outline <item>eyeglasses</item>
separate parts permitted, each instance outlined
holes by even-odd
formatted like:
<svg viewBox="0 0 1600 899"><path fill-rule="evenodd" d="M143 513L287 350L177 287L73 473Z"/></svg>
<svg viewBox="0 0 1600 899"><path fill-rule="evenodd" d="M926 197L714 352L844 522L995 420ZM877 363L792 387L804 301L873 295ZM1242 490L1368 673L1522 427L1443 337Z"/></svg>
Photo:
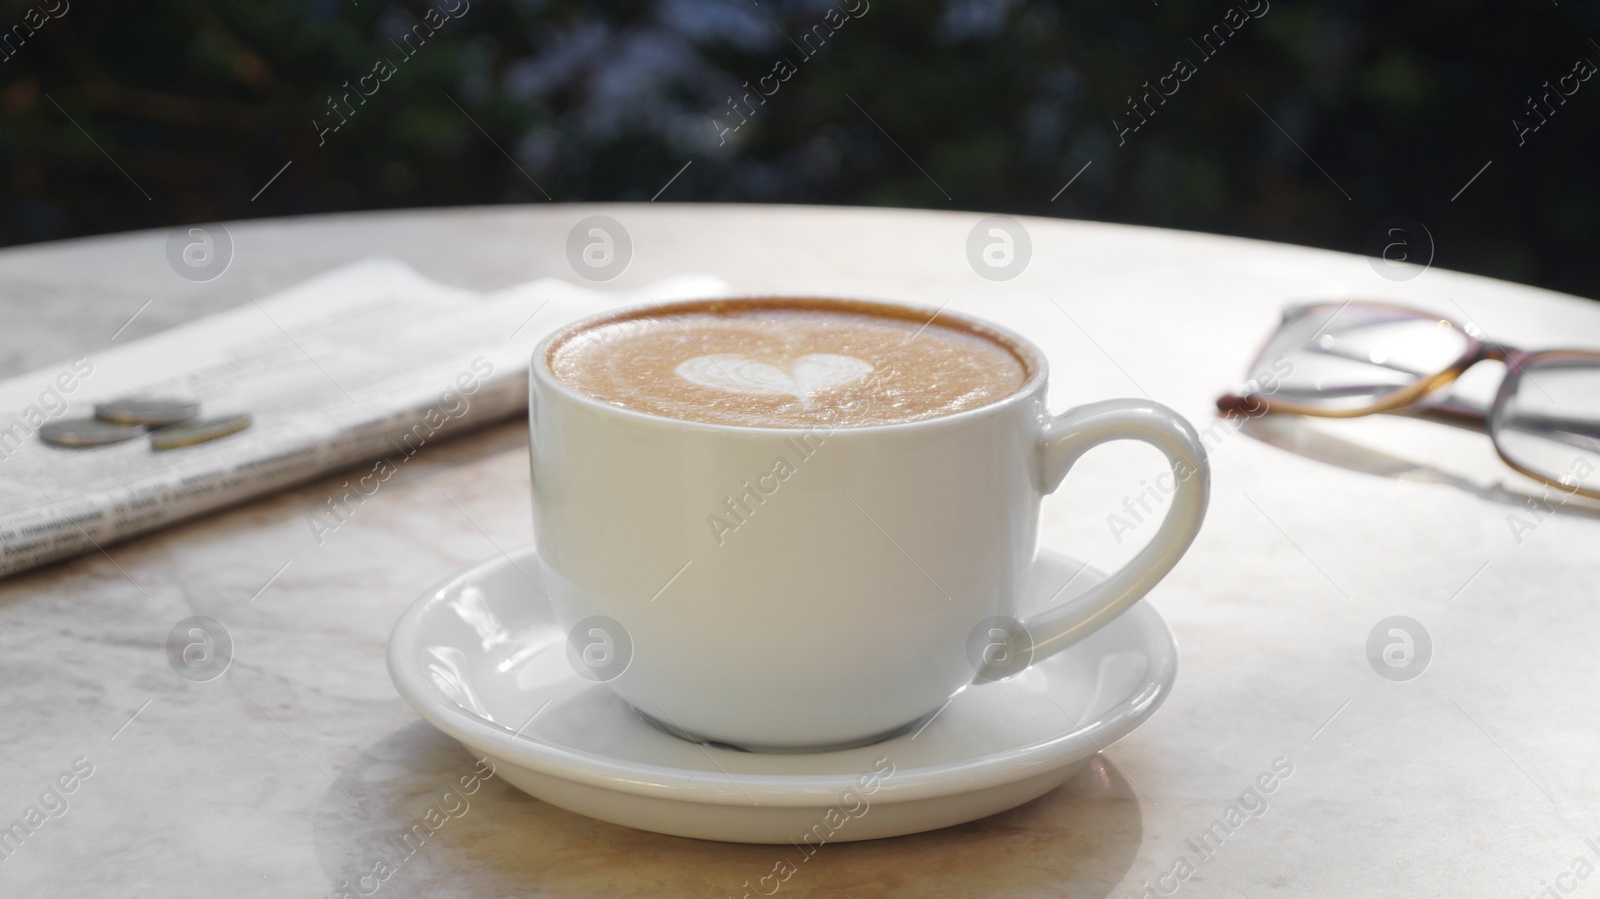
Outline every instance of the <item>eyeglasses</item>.
<svg viewBox="0 0 1600 899"><path fill-rule="evenodd" d="M1249 368L1250 381L1240 394L1227 394L1216 400L1220 411L1254 414L1270 411L1322 417L1345 418L1387 412L1410 414L1487 431L1500 457L1515 470L1566 492L1600 499L1600 484L1585 483L1600 467L1600 350L1556 349L1533 352L1509 348L1486 338L1474 325L1465 326L1430 312L1382 302L1352 300L1290 307ZM1503 361L1507 372L1488 408L1444 391L1474 364L1487 360Z"/></svg>

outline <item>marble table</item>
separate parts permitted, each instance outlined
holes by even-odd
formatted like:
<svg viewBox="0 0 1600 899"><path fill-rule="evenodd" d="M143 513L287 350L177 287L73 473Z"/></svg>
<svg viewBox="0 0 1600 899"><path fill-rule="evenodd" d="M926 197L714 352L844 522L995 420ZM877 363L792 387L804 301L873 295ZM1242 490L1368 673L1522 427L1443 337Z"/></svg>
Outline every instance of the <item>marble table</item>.
<svg viewBox="0 0 1600 899"><path fill-rule="evenodd" d="M1288 300L1365 296L1431 306L1517 345L1600 345L1600 303L1434 269L1390 281L1362 257L1209 235L1025 218L1032 259L1009 281L980 277L966 249L978 214L752 206L553 206L345 215L230 223L236 255L225 276L198 284L174 276L160 231L0 250L0 375L48 365L230 307L366 255L393 255L444 282L484 291L547 275L577 279L565 253L567 232L585 215L608 214L629 229L634 253L617 289L683 272L713 273L740 290L905 298L987 316L1030 335L1052 357L1054 406L1140 394L1176 407L1209 434L1215 489L1203 535L1150 599L1172 625L1183 652L1178 684L1164 708L1063 787L1017 810L948 830L878 842L829 845L782 887L782 896L1522 896L1590 889L1600 850L1600 512L1591 504L1529 509L1540 489L1501 465L1483 436L1407 419L1217 423L1212 408ZM61 777L74 784L66 804L0 861L0 896L11 897L327 896L364 873L375 850L427 809L435 790L472 766L468 752L421 721L395 694L384 667L385 640L398 613L430 583L531 538L525 433L515 421L426 449L322 547L307 524L342 474L0 583L0 824L18 816ZM773 866L776 848L700 842L628 830L549 807L495 780L380 888L384 897L730 896ZM1110 569L1143 540L1107 523L1161 466L1153 451L1129 445L1095 450L1046 506L1042 542ZM211 683L190 683L169 668L163 642L175 622L195 614L223 620L237 645L231 669ZM1368 632L1393 614L1413 617L1431 634L1432 656L1422 677L1400 683L1378 676L1366 655ZM1202 856L1191 843L1274 763L1293 772L1221 846Z"/></svg>

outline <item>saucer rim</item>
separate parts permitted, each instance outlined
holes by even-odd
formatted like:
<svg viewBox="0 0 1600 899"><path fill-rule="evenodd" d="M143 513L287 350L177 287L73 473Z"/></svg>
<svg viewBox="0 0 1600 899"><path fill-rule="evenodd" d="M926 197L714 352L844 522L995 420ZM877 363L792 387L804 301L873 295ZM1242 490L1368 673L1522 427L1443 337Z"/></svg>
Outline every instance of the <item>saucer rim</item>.
<svg viewBox="0 0 1600 899"><path fill-rule="evenodd" d="M469 711L439 691L416 662L421 624L429 612L467 582L483 581L489 574L537 557L536 547L529 543L461 570L430 587L408 606L392 629L386 653L386 665L397 692L424 720L469 748L546 776L634 795L711 805L786 807L811 807L856 781L856 774L740 774L712 780L705 771L617 759L534 738ZM1101 751L1146 721L1171 694L1177 675L1178 649L1174 635L1158 611L1141 599L1118 619L1132 616L1147 645L1149 662L1139 684L1100 716L1054 736L980 756L956 759L952 763L901 769L881 782L873 802L898 802L940 797L999 786L1053 770ZM1062 553L1041 548L1038 554L1071 560ZM1100 571L1084 566L1084 575L1105 577ZM791 755L771 755L778 765ZM898 737L877 745L893 746Z"/></svg>

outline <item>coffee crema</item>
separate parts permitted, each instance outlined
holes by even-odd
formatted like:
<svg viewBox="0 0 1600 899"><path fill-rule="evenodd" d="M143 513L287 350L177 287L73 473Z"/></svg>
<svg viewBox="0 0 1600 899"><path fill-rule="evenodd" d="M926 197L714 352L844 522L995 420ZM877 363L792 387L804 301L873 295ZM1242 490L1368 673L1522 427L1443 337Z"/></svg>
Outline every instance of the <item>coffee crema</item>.
<svg viewBox="0 0 1600 899"><path fill-rule="evenodd" d="M559 382L579 392L617 407L688 421L751 427L860 427L931 419L977 408L1013 395L1026 383L1032 371L1020 353L999 338L953 320L947 324L919 309L843 301L792 299L706 300L628 312L598 320L558 336L547 349L546 363Z"/></svg>

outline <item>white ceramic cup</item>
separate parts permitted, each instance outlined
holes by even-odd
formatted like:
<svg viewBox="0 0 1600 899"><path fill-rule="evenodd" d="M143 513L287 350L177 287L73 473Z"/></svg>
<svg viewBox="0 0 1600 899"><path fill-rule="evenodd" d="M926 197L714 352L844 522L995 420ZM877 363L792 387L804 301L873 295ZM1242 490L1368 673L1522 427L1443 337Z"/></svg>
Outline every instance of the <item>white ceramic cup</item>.
<svg viewBox="0 0 1600 899"><path fill-rule="evenodd" d="M986 335L1011 347L1029 369L1023 387L1001 401L944 417L878 426L801 429L720 425L673 419L610 405L561 384L548 367L550 348L566 336L627 312L612 312L571 325L543 340L532 356L529 409L535 532L541 583L569 634L568 657L580 674L604 683L645 716L679 735L761 751L823 749L872 742L917 725L973 680L998 678L1074 643L1124 612L1171 570L1201 528L1209 493L1209 471L1194 428L1167 406L1126 398L1088 404L1051 417L1045 408L1047 363L1039 349L1013 332L967 317L929 309L916 313ZM1124 438L1147 442L1165 453L1177 483L1164 522L1137 556L1084 595L1018 624L1011 617L1024 574L1035 560L1039 506L1085 451ZM690 301L649 307L661 314L697 305ZM881 307L904 318L906 306Z"/></svg>

